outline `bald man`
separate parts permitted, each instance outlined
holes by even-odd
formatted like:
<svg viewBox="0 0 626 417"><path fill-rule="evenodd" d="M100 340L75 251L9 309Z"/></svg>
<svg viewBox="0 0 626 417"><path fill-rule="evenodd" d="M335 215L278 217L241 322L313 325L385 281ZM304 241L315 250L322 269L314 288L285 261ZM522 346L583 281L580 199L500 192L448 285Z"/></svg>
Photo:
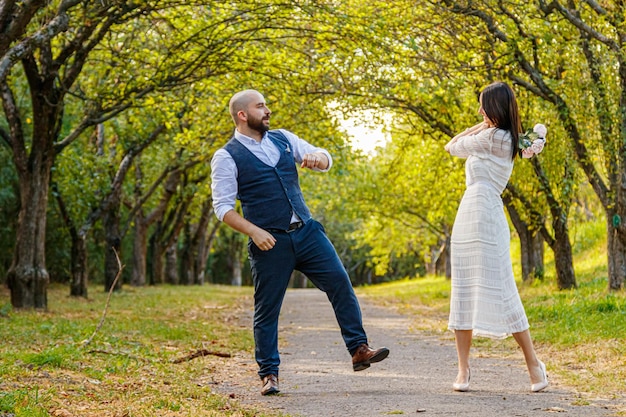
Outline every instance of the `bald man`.
<svg viewBox="0 0 626 417"><path fill-rule="evenodd" d="M382 361L390 354L387 348L371 349L363 327L361 310L345 268L320 223L313 219L301 192L296 164L314 171L325 172L332 167L332 158L325 149L315 147L286 129L270 130L270 111L262 94L255 90L245 90L235 94L230 100L229 110L236 127L233 136L224 147L215 153L211 163L213 203L217 217L233 229L249 237L248 251L255 292L254 324L255 355L262 384L261 395L271 395L279 392L278 318L286 290L293 270L301 271L316 287L325 292L334 310L346 347L352 358L353 371L359 371L369 368L370 364ZM235 209L236 199L240 199L243 217Z"/></svg>

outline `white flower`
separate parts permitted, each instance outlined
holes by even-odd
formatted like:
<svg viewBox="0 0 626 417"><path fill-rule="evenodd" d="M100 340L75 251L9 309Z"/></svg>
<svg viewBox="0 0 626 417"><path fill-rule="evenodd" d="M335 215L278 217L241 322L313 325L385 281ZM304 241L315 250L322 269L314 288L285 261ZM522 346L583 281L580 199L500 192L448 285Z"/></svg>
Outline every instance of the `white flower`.
<svg viewBox="0 0 626 417"><path fill-rule="evenodd" d="M546 140L547 129L545 125L541 124L536 124L531 132L531 129L519 136L519 146L523 158L530 158L538 154L543 150Z"/></svg>
<svg viewBox="0 0 626 417"><path fill-rule="evenodd" d="M547 132L547 128L542 124L537 124L533 127L533 131L538 134L539 138L541 138L545 139Z"/></svg>

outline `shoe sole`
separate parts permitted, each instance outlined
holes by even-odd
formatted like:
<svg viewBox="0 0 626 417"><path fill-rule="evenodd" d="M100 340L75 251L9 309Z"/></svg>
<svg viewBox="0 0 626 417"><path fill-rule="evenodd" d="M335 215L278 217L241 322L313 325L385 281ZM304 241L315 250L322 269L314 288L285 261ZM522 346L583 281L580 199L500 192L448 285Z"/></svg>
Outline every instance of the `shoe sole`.
<svg viewBox="0 0 626 417"><path fill-rule="evenodd" d="M278 389L273 388L271 389L270 389L266 392L262 392L261 395L265 396L277 394L281 391Z"/></svg>
<svg viewBox="0 0 626 417"><path fill-rule="evenodd" d="M353 369L355 372L364 370L368 368L369 368L371 363L376 363L381 361L388 357L389 353L389 349L385 349L375 355L367 361L357 363L353 364Z"/></svg>

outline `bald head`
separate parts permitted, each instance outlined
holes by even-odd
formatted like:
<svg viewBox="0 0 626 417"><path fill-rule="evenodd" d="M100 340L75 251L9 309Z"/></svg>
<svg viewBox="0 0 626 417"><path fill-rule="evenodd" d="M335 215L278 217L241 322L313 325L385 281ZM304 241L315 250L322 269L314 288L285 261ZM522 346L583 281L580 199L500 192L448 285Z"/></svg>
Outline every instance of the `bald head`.
<svg viewBox="0 0 626 417"><path fill-rule="evenodd" d="M250 89L241 91L233 95L229 103L229 111L233 120L236 125L238 125L238 113L241 111L247 112L250 104L254 104L264 102L264 98L262 94L255 90Z"/></svg>

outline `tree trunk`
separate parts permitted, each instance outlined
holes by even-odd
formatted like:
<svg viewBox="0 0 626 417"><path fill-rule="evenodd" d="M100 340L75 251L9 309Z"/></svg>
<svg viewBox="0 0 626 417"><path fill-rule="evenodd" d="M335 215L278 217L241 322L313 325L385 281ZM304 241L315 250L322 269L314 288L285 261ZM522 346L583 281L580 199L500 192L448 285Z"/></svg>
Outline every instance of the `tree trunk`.
<svg viewBox="0 0 626 417"><path fill-rule="evenodd" d="M156 232L151 235L149 240L149 244L148 269L148 279L151 285L156 285L161 284L165 282L164 275L164 268L165 268L163 260L164 260L162 252L159 250L157 241L158 239L158 233Z"/></svg>
<svg viewBox="0 0 626 417"><path fill-rule="evenodd" d="M193 272L193 258L192 253L194 249L190 229L190 224L186 221L182 230L182 246L178 255L180 259L179 270L179 282L184 285L192 285L194 281Z"/></svg>
<svg viewBox="0 0 626 417"><path fill-rule="evenodd" d="M210 196L204 202L200 217L197 225L190 225L187 222L183 228L183 246L180 252L180 280L188 285L196 284L202 285L205 279L204 275L208 258L208 254L216 233L220 223L216 221L210 232L208 226L213 213Z"/></svg>
<svg viewBox="0 0 626 417"><path fill-rule="evenodd" d="M209 233L209 227L210 219L214 217L211 197L209 196L203 205L200 218L197 225L193 240L193 271L194 283L200 285L204 284L205 277L204 276L209 252L216 233L219 226L219 222L215 221L213 227Z"/></svg>
<svg viewBox="0 0 626 417"><path fill-rule="evenodd" d="M198 277L197 284L203 285L205 281L205 273L210 252L218 230L220 225L220 221L215 221L215 222L209 233L207 228L200 243L201 245L201 249L198 253L196 259L196 271L198 271ZM213 211L211 208L211 214Z"/></svg>
<svg viewBox="0 0 626 417"><path fill-rule="evenodd" d="M147 246L147 226L141 209L136 214L134 225L133 257L132 261L131 286L143 286L146 284Z"/></svg>
<svg viewBox="0 0 626 417"><path fill-rule="evenodd" d="M16 308L31 309L47 309L47 290L49 282L49 275L46 268L45 249L48 195L51 169L54 159L54 153L52 149L33 149L26 170L18 169L20 196L21 203L18 220L15 249L11 266L7 274L7 282L10 290L12 306ZM49 141L40 141L47 144Z"/></svg>
<svg viewBox="0 0 626 417"><path fill-rule="evenodd" d="M106 248L105 249L105 263L104 268L105 282L104 289L106 293L111 289L118 273L121 273L118 261L118 255L121 263L121 240L120 231L119 204L114 204L108 208L104 216L104 224ZM119 291L122 287L122 281L120 278L115 286L114 291Z"/></svg>
<svg viewBox="0 0 626 417"><path fill-rule="evenodd" d="M538 255L535 241L537 238L538 233L532 230L527 223L523 220L509 196L505 193L503 200L512 223L520 241L520 252L522 272L522 280L525 282L531 282L537 276L543 276L543 257L541 251L540 258L536 257ZM540 241L542 242L541 236L539 236Z"/></svg>
<svg viewBox="0 0 626 417"><path fill-rule="evenodd" d="M520 241L520 252L522 271L522 281L531 283L534 278L538 278L542 279L544 275L544 248L543 250L544 239L542 235L538 230L534 229L526 222L521 217L515 206L512 202L511 194L516 194L512 187L507 187L507 192L503 194L502 198L512 223ZM560 268L564 268L566 272L559 271L557 266L557 276L569 277L569 270L573 271L573 267L564 265ZM569 248L569 259L571 259L571 246ZM552 238L549 242L553 245L556 244ZM575 279L572 275L569 279L573 279L575 287ZM569 246L569 241L566 235L567 245ZM567 253L567 248L565 248L563 253ZM566 255L563 259L567 259ZM567 235L567 228L565 232Z"/></svg>
<svg viewBox="0 0 626 417"><path fill-rule="evenodd" d="M438 248L433 245L430 249L428 256L424 256L424 263L425 269L427 274L432 275L436 275L437 267L437 263L439 256L437 253Z"/></svg>
<svg viewBox="0 0 626 417"><path fill-rule="evenodd" d="M87 262L86 231L82 230L78 231L66 207L65 202L55 182L52 186L53 193L56 197L60 212L63 219L64 223L68 229L71 241L70 264L71 275L70 282L70 296L75 297L82 297L87 298L87 291L88 275Z"/></svg>
<svg viewBox="0 0 626 417"><path fill-rule="evenodd" d="M531 282L536 278L542 279L544 275L543 248L543 239L539 233L529 228L516 228L516 230L520 240L521 250L521 255L522 279L526 282Z"/></svg>
<svg viewBox="0 0 626 417"><path fill-rule="evenodd" d="M12 263L7 275L7 282L10 290L12 306L19 309L47 309L47 289L49 282L49 276L45 262L45 238L47 218L46 214L49 177L49 169L42 169L32 173L31 177L26 179L20 178L21 207L18 217L18 224L15 249Z"/></svg>
<svg viewBox="0 0 626 417"><path fill-rule="evenodd" d="M164 214L172 198L176 193L182 171L178 169L165 168L161 175L151 186L147 194L143 196L143 180L144 180L140 155L135 158L135 204L128 221L133 220L134 227L133 268L131 276L131 284L135 286L144 286L147 279L151 285L162 282L162 273L159 273L159 277L156 283L152 265L148 266L147 246L148 238L148 229L153 223L157 223L156 232L160 233ZM145 215L142 205L163 180L165 179L162 196L158 205L150 212ZM164 251L158 249L156 237L159 233L154 233L150 239L150 255L161 257ZM193 166L188 164L187 168Z"/></svg>
<svg viewBox="0 0 626 417"><path fill-rule="evenodd" d="M543 280L545 275L544 256L544 239L540 233L535 232L531 237L531 243L530 252L532 253L530 266L530 270L533 271L534 277Z"/></svg>
<svg viewBox="0 0 626 417"><path fill-rule="evenodd" d="M442 255L443 254L445 256L446 260L446 269L445 273L446 275L446 279L451 279L452 277L452 258L450 255L451 240L451 235L450 233L446 233L446 245L443 249Z"/></svg>
<svg viewBox="0 0 626 417"><path fill-rule="evenodd" d="M182 276L178 278L177 269L177 241L181 228L184 226L188 208L191 201L192 193L184 198L177 199L176 204L165 213L158 213L154 212L149 216L154 218L147 223L152 224L153 220L156 222L152 235L150 237L151 259L152 267L151 272L153 275L152 281L156 283L165 282L173 284L185 283ZM169 176L165 189L177 187L175 185L179 183L181 171L173 174ZM163 198L162 203L170 200ZM168 193L173 194L173 190ZM164 208L168 204L163 204ZM162 266L165 261L166 265ZM166 259L162 259L165 255Z"/></svg>
<svg viewBox="0 0 626 417"><path fill-rule="evenodd" d="M19 181L20 205L16 235L16 242L12 263L7 274L7 281L11 294L11 302L14 308L33 309L47 309L47 290L49 282L49 274L46 268L45 250L48 198L51 176L51 171L55 158L54 141L58 136L63 108L60 94L49 84L44 85L36 70L37 66L31 56L23 59L23 64L31 89L32 111L33 116L32 139L29 153L26 146L17 103L13 94L5 80L0 83L0 92L5 113L5 119L9 124L11 135L6 134L5 139L10 144ZM41 87L34 92L33 86Z"/></svg>
<svg viewBox="0 0 626 417"><path fill-rule="evenodd" d="M102 206L104 228L106 245L105 252L105 264L104 268L105 282L105 293L110 290L118 273L121 273L119 262L121 262L122 255L121 251L122 235L120 225L120 213L122 186L123 182L134 159L147 147L154 142L165 128L163 125L159 125L144 141L128 150L121 161L111 186L111 191ZM123 287L121 278L116 284L114 290L118 291Z"/></svg>
<svg viewBox="0 0 626 417"><path fill-rule="evenodd" d="M449 233L446 233L446 239L440 243L439 247L437 251L437 257L435 263L435 275L443 275L447 276L449 272L451 277L450 265L449 252L450 240Z"/></svg>
<svg viewBox="0 0 626 417"><path fill-rule="evenodd" d="M168 247L165 253L165 266L164 270L165 278L165 282L175 285L181 283L181 278L180 280L177 274L177 256L178 258L177 249L177 244L175 243Z"/></svg>
<svg viewBox="0 0 626 417"><path fill-rule="evenodd" d="M623 240L620 239L618 227L621 225L618 219L614 213L608 212L607 215L607 240L608 272L608 289L612 291L621 290L624 285L624 278L626 275L626 249Z"/></svg>
<svg viewBox="0 0 626 417"><path fill-rule="evenodd" d="M299 271L293 271L290 281L290 287L293 288L307 288L307 276Z"/></svg>
<svg viewBox="0 0 626 417"><path fill-rule="evenodd" d="M210 250L211 243L213 239L208 236L208 229L209 228L205 227L203 232L199 237L197 244L197 248L193 262L193 266L195 282L194 283L198 285L203 285L205 281L205 274L206 266L208 258L208 254Z"/></svg>
<svg viewBox="0 0 626 417"><path fill-rule="evenodd" d="M140 202L142 196L143 174L141 167L141 155L137 155L135 159L135 187L134 191L135 205L139 206L135 213L134 217L130 216L129 221L132 218L134 227L133 228L134 233L132 267L130 283L133 286L144 286L146 282L146 267L147 245L147 229L148 225Z"/></svg>
<svg viewBox="0 0 626 417"><path fill-rule="evenodd" d="M238 286L238 287L242 286L242 264L240 256L234 256L229 263L231 266L232 275L231 284L233 286Z"/></svg>
<svg viewBox="0 0 626 417"><path fill-rule="evenodd" d="M87 261L88 257L87 253L86 236L77 234L71 234L72 238L71 247L71 273L70 296L87 298L88 294L87 286L88 282L88 274Z"/></svg>
<svg viewBox="0 0 626 417"><path fill-rule="evenodd" d="M553 221L554 237L554 241L552 247L554 254L555 264L557 275L557 280L558 288L562 290L567 289L576 288L577 286L573 264L572 248L569 240L568 229L565 219L556 219Z"/></svg>

